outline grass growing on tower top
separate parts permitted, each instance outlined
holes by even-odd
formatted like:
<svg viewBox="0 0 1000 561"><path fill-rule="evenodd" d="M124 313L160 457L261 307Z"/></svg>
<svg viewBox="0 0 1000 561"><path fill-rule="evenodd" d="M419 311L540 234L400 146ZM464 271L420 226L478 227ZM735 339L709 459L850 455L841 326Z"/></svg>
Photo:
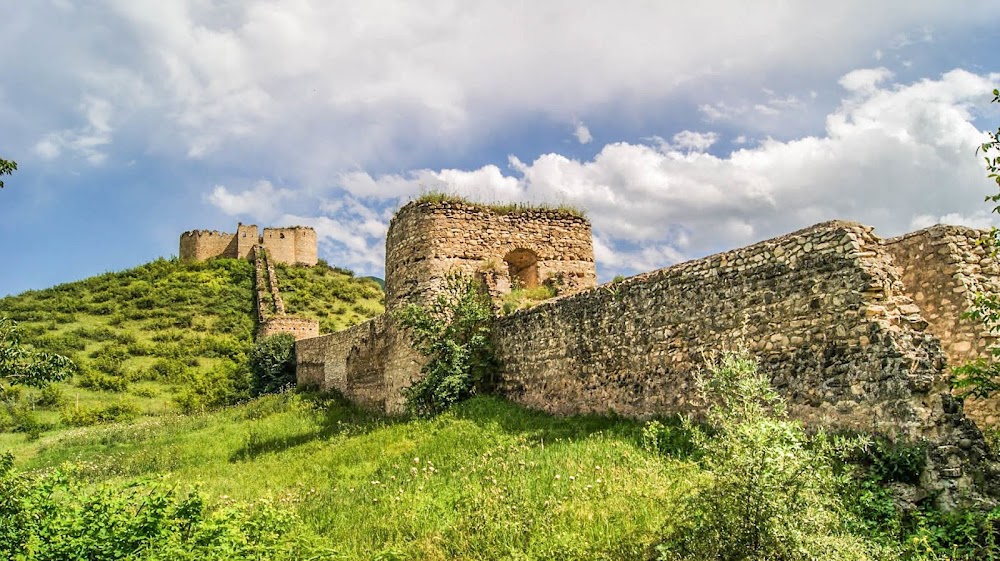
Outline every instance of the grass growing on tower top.
<svg viewBox="0 0 1000 561"><path fill-rule="evenodd" d="M430 191L418 197L415 201L421 203L459 203L491 211L501 215L541 211L555 212L579 218L586 218L586 210L566 203L555 204L518 202L514 203L503 203L499 202L489 203L476 202L464 197L439 191Z"/></svg>

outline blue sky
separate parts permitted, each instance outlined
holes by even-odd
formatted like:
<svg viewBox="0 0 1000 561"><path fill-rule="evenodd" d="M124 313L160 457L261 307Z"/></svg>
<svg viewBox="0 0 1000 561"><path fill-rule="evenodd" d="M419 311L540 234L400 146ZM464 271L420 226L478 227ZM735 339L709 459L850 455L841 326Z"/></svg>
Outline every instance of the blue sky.
<svg viewBox="0 0 1000 561"><path fill-rule="evenodd" d="M83 2L41 0L5 4L0 46L0 156L20 164L0 194L0 295L38 289L175 255L180 231L205 228L233 231L238 221L266 226L311 225L319 232L321 258L364 274L382 275L385 230L394 209L425 190L444 190L486 201L566 202L586 209L593 223L599 274L603 281L750 243L828 219L861 220L886 237L940 222L985 226L995 223L982 199L992 188L974 148L1000 121L1000 108L989 103L998 75L1000 4L956 1L730 2L398 2L118 0Z"/></svg>

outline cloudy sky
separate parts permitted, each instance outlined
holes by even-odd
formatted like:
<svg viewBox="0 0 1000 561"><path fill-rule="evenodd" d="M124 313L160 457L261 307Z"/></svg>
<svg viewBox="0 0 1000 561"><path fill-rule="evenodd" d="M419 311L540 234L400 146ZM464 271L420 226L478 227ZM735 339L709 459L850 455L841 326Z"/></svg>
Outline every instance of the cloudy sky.
<svg viewBox="0 0 1000 561"><path fill-rule="evenodd" d="M949 1L646 1L465 1L192 0L8 1L0 25L0 157L19 162L0 194L0 295L45 287L176 255L179 232L191 229L234 230L236 223L315 226L320 236L320 257L363 274L383 275L384 233L393 211L420 192L442 189L483 201L567 203L586 209L593 224L600 279L662 267L835 218L862 221L887 237L943 221L981 226L994 223L982 198L992 189L974 147L1000 123L1000 106L990 105L990 90L1000 85L1000 3Z"/></svg>

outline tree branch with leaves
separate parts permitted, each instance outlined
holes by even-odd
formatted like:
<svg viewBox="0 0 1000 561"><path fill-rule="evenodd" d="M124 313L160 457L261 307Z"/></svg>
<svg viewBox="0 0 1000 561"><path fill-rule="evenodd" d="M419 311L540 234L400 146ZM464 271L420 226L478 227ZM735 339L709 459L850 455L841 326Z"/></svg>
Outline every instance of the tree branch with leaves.
<svg viewBox="0 0 1000 561"><path fill-rule="evenodd" d="M20 332L15 321L5 317L0 317L0 398L4 395L9 387L17 385L36 387L43 387L51 382L64 379L75 371L76 366L71 360L61 355L30 349L22 344Z"/></svg>
<svg viewBox="0 0 1000 561"><path fill-rule="evenodd" d="M952 384L961 397L976 397L985 398L1000 391L1000 346L994 346L991 350L989 359L982 359L965 364L955 369ZM995 132L987 132L988 139L977 148L976 153L983 155L988 177L997 184L997 192L986 197L985 201L995 204L990 212L1000 214L1000 126ZM982 292L977 294L973 307L962 316L979 322L991 333L996 334L1000 333L1000 295ZM996 259L1000 251L1000 229L993 227L979 241L987 248L991 258ZM1000 89L994 89L992 103L1000 103Z"/></svg>
<svg viewBox="0 0 1000 561"><path fill-rule="evenodd" d="M5 160L0 157L0 188L4 188L4 183L2 179L2 175L12 175L17 169L17 162L10 160Z"/></svg>

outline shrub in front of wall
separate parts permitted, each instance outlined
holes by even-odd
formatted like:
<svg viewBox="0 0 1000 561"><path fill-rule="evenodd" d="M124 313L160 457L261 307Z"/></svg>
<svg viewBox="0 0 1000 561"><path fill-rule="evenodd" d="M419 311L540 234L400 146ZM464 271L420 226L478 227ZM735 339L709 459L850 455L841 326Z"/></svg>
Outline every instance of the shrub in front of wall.
<svg viewBox="0 0 1000 561"><path fill-rule="evenodd" d="M294 349L295 339L293 335L286 333L280 333L260 339L251 349L248 357L249 365L253 378L253 390L256 395L275 392L295 384L295 362Z"/></svg>
<svg viewBox="0 0 1000 561"><path fill-rule="evenodd" d="M423 377L404 391L408 409L417 415L428 415L437 413L488 388L497 369L497 360L493 351L491 336L493 318L492 305L489 298L473 278L459 275L448 276L443 288L427 306L410 304L396 316L401 325L409 330L414 348L429 359L421 369Z"/></svg>

